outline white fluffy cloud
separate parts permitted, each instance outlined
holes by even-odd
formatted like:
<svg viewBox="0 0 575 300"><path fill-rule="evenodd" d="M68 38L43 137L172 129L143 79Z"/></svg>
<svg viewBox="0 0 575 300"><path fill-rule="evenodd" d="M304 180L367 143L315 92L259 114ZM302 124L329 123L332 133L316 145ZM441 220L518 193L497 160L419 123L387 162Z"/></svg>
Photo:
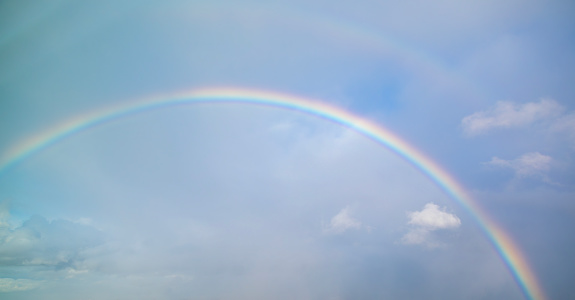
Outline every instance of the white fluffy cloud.
<svg viewBox="0 0 575 300"><path fill-rule="evenodd" d="M430 237L431 232L442 229L452 229L457 228L461 225L461 221L456 215L446 212L444 208L440 210L439 206L433 203L427 203L421 211L409 212L407 214L409 220L408 223L412 227L408 233L404 235L401 241L406 244L425 244L429 246L437 245Z"/></svg>
<svg viewBox="0 0 575 300"><path fill-rule="evenodd" d="M513 160L506 160L495 157L485 164L498 167L513 169L518 178L531 177L540 177L548 182L547 173L551 168L551 164L553 160L550 156L544 155L538 152L530 152L532 153L527 153Z"/></svg>
<svg viewBox="0 0 575 300"><path fill-rule="evenodd" d="M457 216L448 213L443 210L440 210L438 205L431 203L427 203L422 211L411 212L407 213L410 220L408 224L426 228L430 230L442 229L449 228L456 228L461 224L460 220Z"/></svg>
<svg viewBox="0 0 575 300"><path fill-rule="evenodd" d="M332 218L328 226L324 227L324 231L330 233L335 233L337 234L342 233L350 229L357 229L361 228L361 222L353 218L349 214L349 207L345 207L337 214Z"/></svg>
<svg viewBox="0 0 575 300"><path fill-rule="evenodd" d="M484 133L495 128L509 128L526 126L534 122L555 117L560 116L564 110L562 106L554 100L550 99L543 99L538 102L531 102L523 104L517 104L510 102L498 102L493 108L483 111L477 112L471 115L465 117L462 121L463 130L467 135L471 136Z"/></svg>

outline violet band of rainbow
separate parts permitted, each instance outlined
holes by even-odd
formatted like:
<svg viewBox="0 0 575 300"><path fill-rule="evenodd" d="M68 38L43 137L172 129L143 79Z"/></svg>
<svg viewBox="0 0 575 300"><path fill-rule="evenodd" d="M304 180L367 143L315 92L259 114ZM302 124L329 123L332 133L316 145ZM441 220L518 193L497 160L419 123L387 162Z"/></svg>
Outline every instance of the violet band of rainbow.
<svg viewBox="0 0 575 300"><path fill-rule="evenodd" d="M458 203L475 219L506 265L526 298L532 300L542 300L546 299L543 291L534 273L523 254L504 229L491 219L456 180L437 163L390 131L380 125L345 110L321 101L279 93L250 89L228 88L211 88L170 95L159 96L114 106L80 115L48 129L17 144L0 157L0 178L9 169L26 158L67 137L99 124L133 114L168 106L201 103L244 103L277 107L305 113L326 119L353 129L396 153L409 162L431 179L447 194Z"/></svg>

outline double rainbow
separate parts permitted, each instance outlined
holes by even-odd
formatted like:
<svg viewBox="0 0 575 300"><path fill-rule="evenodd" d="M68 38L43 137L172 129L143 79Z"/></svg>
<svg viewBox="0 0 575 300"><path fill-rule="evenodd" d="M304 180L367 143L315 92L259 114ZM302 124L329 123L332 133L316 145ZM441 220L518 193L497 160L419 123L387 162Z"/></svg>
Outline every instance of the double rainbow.
<svg viewBox="0 0 575 300"><path fill-rule="evenodd" d="M538 300L546 299L544 294L533 272L521 252L511 239L472 199L458 182L435 162L388 130L372 122L339 108L320 101L283 94L253 90L229 88L214 88L200 90L167 96L162 96L111 107L77 116L28 139L16 145L5 153L0 159L0 176L11 167L35 153L67 137L90 127L129 115L140 112L168 106L198 103L223 102L230 102L272 106L306 113L338 123L353 129L380 144L390 149L414 165L431 179L452 198L465 208L476 220L507 266L527 299Z"/></svg>

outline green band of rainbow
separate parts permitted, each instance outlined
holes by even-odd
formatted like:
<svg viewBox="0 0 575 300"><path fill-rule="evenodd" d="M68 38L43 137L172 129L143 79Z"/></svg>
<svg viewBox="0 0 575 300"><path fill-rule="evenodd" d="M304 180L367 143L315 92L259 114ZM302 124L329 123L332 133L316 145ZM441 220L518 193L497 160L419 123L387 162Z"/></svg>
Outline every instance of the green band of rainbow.
<svg viewBox="0 0 575 300"><path fill-rule="evenodd" d="M544 300L545 296L535 276L523 255L507 234L477 205L456 180L432 160L388 130L376 124L342 109L332 106L320 101L283 94L253 90L227 88L201 89L200 90L168 96L156 97L89 113L84 115L80 115L61 124L51 128L16 145L8 151L0 158L0 176L12 166L33 154L66 137L95 125L135 113L171 105L216 102L232 102L264 105L284 108L298 111L324 118L351 128L382 145L392 150L415 166L435 182L452 198L460 204L474 217L509 269L527 299L538 300Z"/></svg>

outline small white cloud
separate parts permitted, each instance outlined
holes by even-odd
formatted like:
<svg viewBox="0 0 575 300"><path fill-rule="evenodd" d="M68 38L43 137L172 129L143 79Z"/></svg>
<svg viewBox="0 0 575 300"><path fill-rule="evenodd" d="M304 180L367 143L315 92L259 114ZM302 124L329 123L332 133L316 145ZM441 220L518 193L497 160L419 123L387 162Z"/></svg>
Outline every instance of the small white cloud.
<svg viewBox="0 0 575 300"><path fill-rule="evenodd" d="M361 222L353 218L349 214L349 207L344 208L337 214L332 218L328 226L323 230L326 232L339 234L344 232L350 229L361 229Z"/></svg>
<svg viewBox="0 0 575 300"><path fill-rule="evenodd" d="M550 99L543 99L538 102L533 102L522 104L515 104L511 102L499 102L491 109L484 111L477 112L462 119L463 130L467 135L471 136L484 133L495 128L509 128L526 126L534 122L559 116L563 113L564 109L561 105L554 100Z"/></svg>
<svg viewBox="0 0 575 300"><path fill-rule="evenodd" d="M430 234L434 231L442 229L452 229L457 228L461 225L461 221L456 215L446 212L445 208L440 210L439 206L433 203L427 203L421 211L409 212L407 214L409 220L407 224L412 226L409 232L402 237L401 241L406 244L425 244L432 247L437 245L437 243L431 240Z"/></svg>
<svg viewBox="0 0 575 300"><path fill-rule="evenodd" d="M422 211L410 212L408 214L408 218L411 220L407 223L409 224L425 228L432 230L450 228L454 228L458 227L461 223L460 219L456 216L439 209L439 206L433 203L427 203Z"/></svg>
<svg viewBox="0 0 575 300"><path fill-rule="evenodd" d="M540 177L547 181L547 173L551 168L552 159L550 156L544 155L538 152L533 152L531 153L527 153L513 160L506 160L495 157L485 164L504 168L508 168L514 170L517 177L521 178L530 177Z"/></svg>

